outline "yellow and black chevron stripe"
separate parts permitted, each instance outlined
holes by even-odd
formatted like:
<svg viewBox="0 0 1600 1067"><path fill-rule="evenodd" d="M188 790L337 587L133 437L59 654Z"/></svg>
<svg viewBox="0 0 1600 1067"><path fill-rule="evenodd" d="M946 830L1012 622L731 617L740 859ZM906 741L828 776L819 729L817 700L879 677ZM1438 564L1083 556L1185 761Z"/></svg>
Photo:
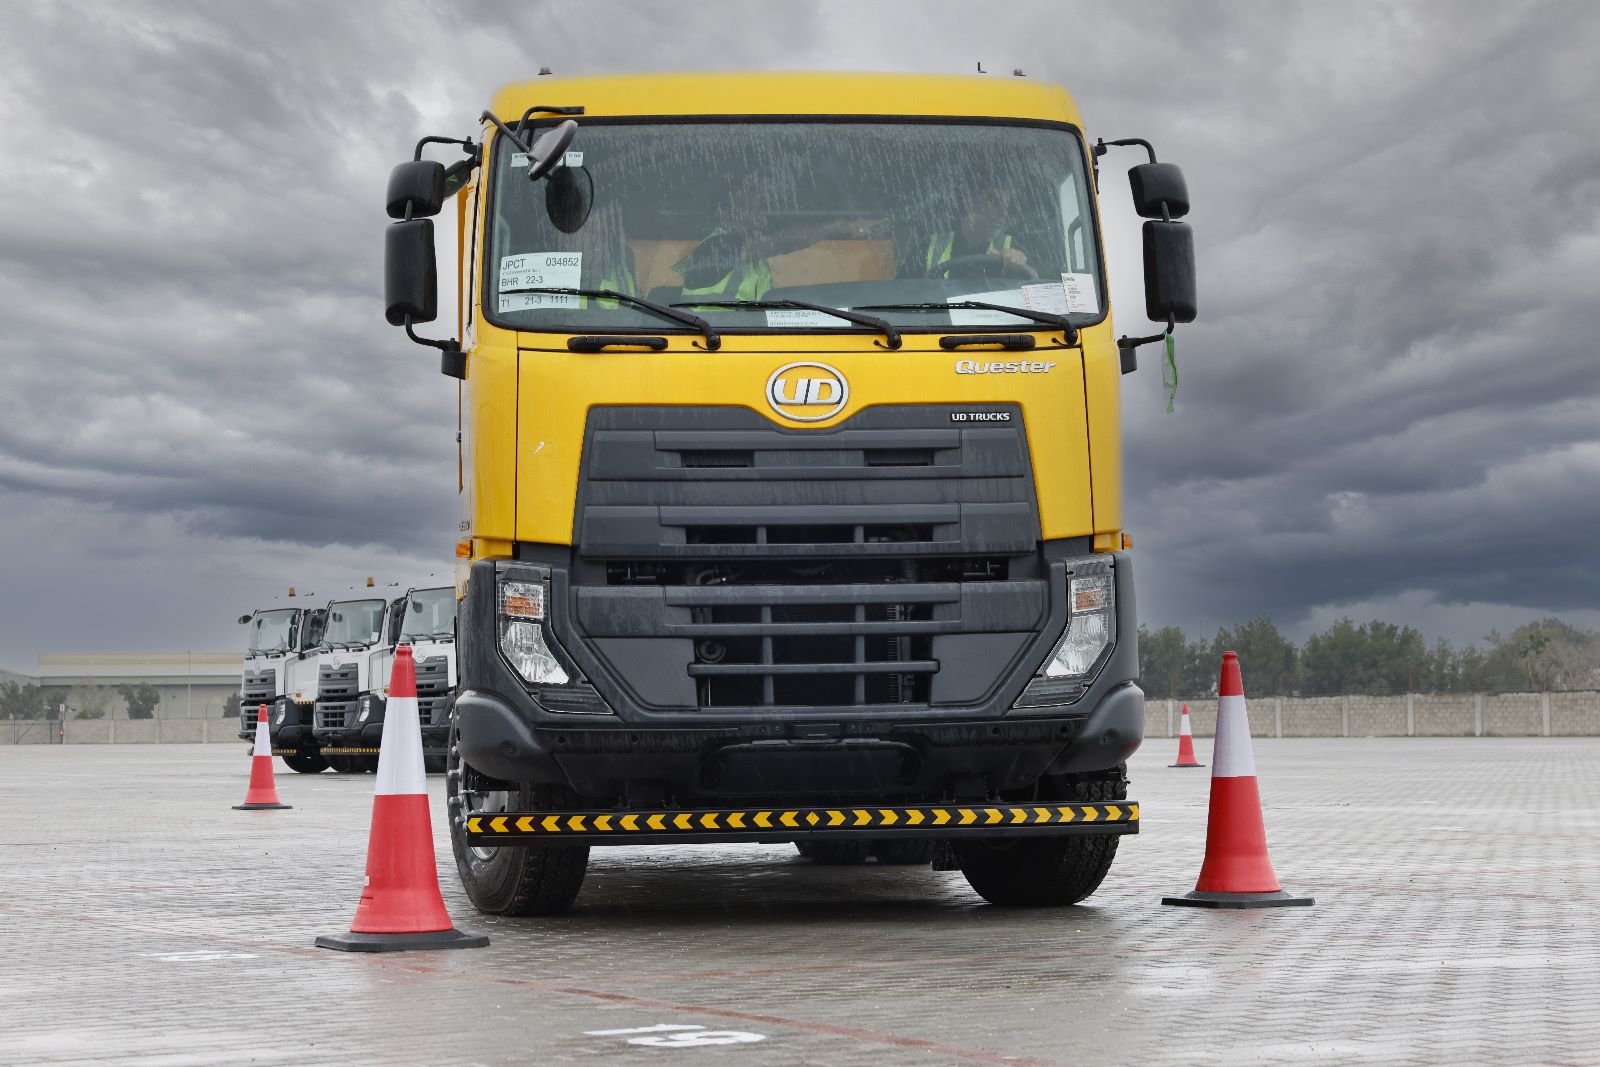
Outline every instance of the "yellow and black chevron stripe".
<svg viewBox="0 0 1600 1067"><path fill-rule="evenodd" d="M343 755L352 755L356 754L369 755L377 755L381 750L377 747L324 747L319 750L322 754Z"/></svg>
<svg viewBox="0 0 1600 1067"><path fill-rule="evenodd" d="M1106 804L1000 804L818 808L767 808L683 811L516 813L469 816L464 824L469 837L487 844L494 841L572 839L580 836L589 840L665 837L726 838L763 838L793 836L849 836L868 830L875 836L901 834L927 837L1005 834L1046 829L1057 831L1127 833L1138 832L1139 803L1128 801Z"/></svg>

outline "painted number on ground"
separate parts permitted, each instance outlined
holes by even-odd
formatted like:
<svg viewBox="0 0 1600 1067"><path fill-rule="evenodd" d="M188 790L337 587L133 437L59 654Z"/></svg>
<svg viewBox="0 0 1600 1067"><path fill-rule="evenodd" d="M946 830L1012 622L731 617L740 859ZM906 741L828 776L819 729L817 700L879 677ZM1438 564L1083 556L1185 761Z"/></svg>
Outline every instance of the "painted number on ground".
<svg viewBox="0 0 1600 1067"><path fill-rule="evenodd" d="M765 1040L765 1035L742 1031L709 1029L703 1026L688 1024L658 1024L654 1026L584 1032L587 1036L624 1038L628 1044L672 1048L690 1048L714 1045L727 1045L759 1042Z"/></svg>

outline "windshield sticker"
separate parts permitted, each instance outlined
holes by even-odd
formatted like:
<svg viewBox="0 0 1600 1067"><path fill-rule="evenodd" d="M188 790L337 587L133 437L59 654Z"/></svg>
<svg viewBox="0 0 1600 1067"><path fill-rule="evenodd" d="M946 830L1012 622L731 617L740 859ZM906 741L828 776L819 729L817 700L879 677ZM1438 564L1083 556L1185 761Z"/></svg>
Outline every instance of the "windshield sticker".
<svg viewBox="0 0 1600 1067"><path fill-rule="evenodd" d="M1086 273L1063 273L1061 277L1066 301L1067 312L1097 313L1100 308L1096 293L1095 275Z"/></svg>
<svg viewBox="0 0 1600 1067"><path fill-rule="evenodd" d="M579 168L583 166L584 154L582 151L568 151L564 154L563 161L563 166L570 168Z"/></svg>
<svg viewBox="0 0 1600 1067"><path fill-rule="evenodd" d="M1070 311L1064 286L1053 282L1029 284L1022 286L1023 301L1021 305L1030 310L1050 314L1065 314Z"/></svg>
<svg viewBox="0 0 1600 1067"><path fill-rule="evenodd" d="M498 308L501 312L544 308L579 307L579 298L575 295L539 293L516 293L517 289L538 288L579 288L581 283L582 252L536 252L501 257L498 286L499 290Z"/></svg>
<svg viewBox="0 0 1600 1067"><path fill-rule="evenodd" d="M768 309L765 313L767 326L771 328L783 328L806 329L845 326L849 325L846 321L827 314L806 309Z"/></svg>
<svg viewBox="0 0 1600 1067"><path fill-rule="evenodd" d="M529 155L526 153L515 153L511 156L510 167L515 168L525 168L529 166Z"/></svg>
<svg viewBox="0 0 1600 1067"><path fill-rule="evenodd" d="M951 324L957 326L1011 326L1027 321L1011 314L983 309L952 308L949 313ZM1013 306L1023 305L1017 289L951 296L947 298L947 303L958 303L968 301Z"/></svg>

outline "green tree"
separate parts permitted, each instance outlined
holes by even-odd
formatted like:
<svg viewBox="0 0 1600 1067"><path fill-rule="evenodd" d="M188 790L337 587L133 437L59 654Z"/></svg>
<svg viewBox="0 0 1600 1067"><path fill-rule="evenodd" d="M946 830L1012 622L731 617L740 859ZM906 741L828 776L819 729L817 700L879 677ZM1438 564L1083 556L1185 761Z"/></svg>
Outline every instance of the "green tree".
<svg viewBox="0 0 1600 1067"><path fill-rule="evenodd" d="M224 697L221 707L221 714L223 718L237 717L240 713L240 692L236 689Z"/></svg>
<svg viewBox="0 0 1600 1067"><path fill-rule="evenodd" d="M0 716L9 719L34 719L40 717L44 706L40 687L36 685L13 682L0 683Z"/></svg>
<svg viewBox="0 0 1600 1067"><path fill-rule="evenodd" d="M1301 659L1303 684L1302 691L1308 693L1363 693L1380 694L1406 691L1427 668L1427 650L1420 633L1413 628L1377 621L1357 626L1348 617L1336 621L1327 631L1308 637Z"/></svg>
<svg viewBox="0 0 1600 1067"><path fill-rule="evenodd" d="M1299 649L1282 634L1267 615L1236 627L1220 629L1212 642L1210 657L1213 664L1220 665L1223 652L1234 650L1238 655L1247 693L1255 695L1283 695L1295 691L1298 681Z"/></svg>
<svg viewBox="0 0 1600 1067"><path fill-rule="evenodd" d="M118 692L126 702L130 719L151 719L160 702L160 696L155 687L147 683L142 683L137 685L125 685L116 687Z"/></svg>
<svg viewBox="0 0 1600 1067"><path fill-rule="evenodd" d="M1189 640L1181 628L1169 625L1153 632L1144 627L1140 627L1140 681L1148 696L1154 699L1172 699L1207 695L1214 692L1217 674L1216 666L1211 660L1209 643Z"/></svg>
<svg viewBox="0 0 1600 1067"><path fill-rule="evenodd" d="M90 685L75 687L69 691L66 702L69 707L71 717L88 720L97 720L105 718L110 709L111 689L105 686Z"/></svg>

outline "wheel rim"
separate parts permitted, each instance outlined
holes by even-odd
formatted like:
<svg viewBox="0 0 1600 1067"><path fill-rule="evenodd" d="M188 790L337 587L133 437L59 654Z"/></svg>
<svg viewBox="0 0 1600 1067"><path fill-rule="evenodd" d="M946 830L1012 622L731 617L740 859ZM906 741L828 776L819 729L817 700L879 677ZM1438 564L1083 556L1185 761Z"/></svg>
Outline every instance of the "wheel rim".
<svg viewBox="0 0 1600 1067"><path fill-rule="evenodd" d="M499 814L511 810L511 793L506 790L479 790L475 788L479 781L477 773L461 759L458 745L450 744L446 758L447 790L451 795L451 806L454 810L453 824L465 835L466 820L472 817ZM497 853L499 848L468 844L467 850L473 858L481 862L489 862Z"/></svg>

